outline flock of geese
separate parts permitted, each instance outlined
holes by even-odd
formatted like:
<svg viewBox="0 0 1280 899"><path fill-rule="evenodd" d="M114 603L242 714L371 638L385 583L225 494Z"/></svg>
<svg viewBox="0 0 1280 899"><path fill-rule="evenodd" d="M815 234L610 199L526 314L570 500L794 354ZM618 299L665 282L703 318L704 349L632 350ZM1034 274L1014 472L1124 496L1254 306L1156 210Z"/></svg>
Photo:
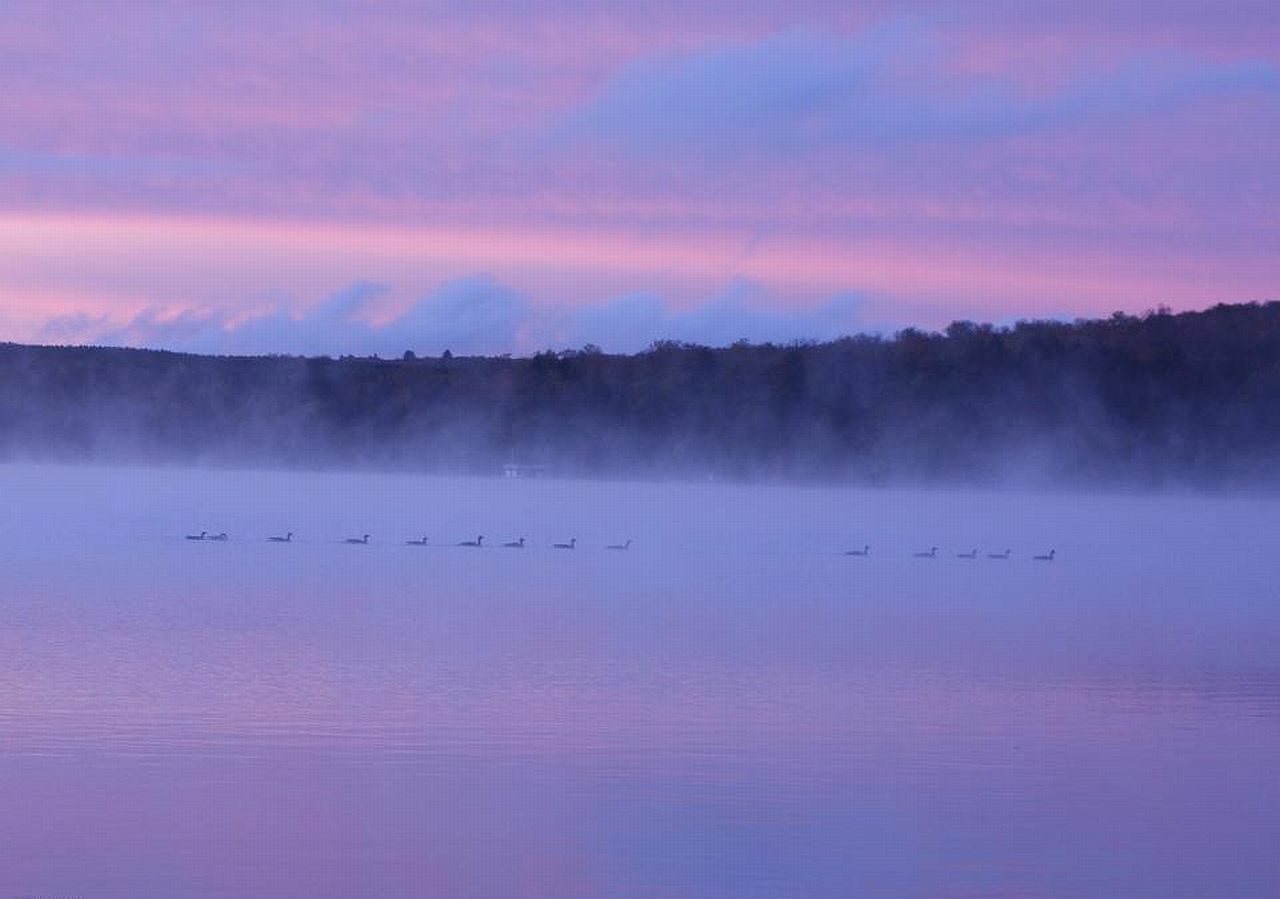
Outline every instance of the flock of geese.
<svg viewBox="0 0 1280 899"><path fill-rule="evenodd" d="M185 539L189 541L211 541L224 542L230 540L226 532L213 533L202 531L197 534L186 534ZM452 545L459 547L485 548L484 535L479 535L473 540L464 540ZM359 537L346 538L341 542L352 545L368 545L371 541L371 535L366 533ZM291 531L282 536L274 535L266 538L267 542L276 543L292 543L295 533ZM526 547L526 538L522 536L515 540L500 544L501 548L522 549ZM575 550L578 542L576 536L567 542L551 544L554 549ZM416 546L430 546L429 538L425 535L420 538L411 538L404 541L405 545ZM605 550L628 551L633 541L629 538L624 542L605 546Z"/></svg>
<svg viewBox="0 0 1280 899"><path fill-rule="evenodd" d="M938 546L933 546L927 551L914 552L911 557L921 559L933 559L938 558ZM994 560L1009 560L1012 555L1012 550L1007 548L1003 552L987 553L986 558ZM1051 549L1045 554L1034 555L1030 558L1034 561L1053 562L1056 556L1056 549ZM863 548L847 550L844 555L865 557L870 555L870 545L864 545ZM972 551L956 553L955 559L975 560L979 558L979 551L975 547Z"/></svg>
<svg viewBox="0 0 1280 899"><path fill-rule="evenodd" d="M191 541L207 541L226 542L229 538L226 532L213 533L202 531L198 534L187 534L185 539ZM485 548L484 535L479 535L473 540L463 540L452 545L467 548ZM929 550L911 553L914 559L937 559L939 547L933 546ZM520 549L526 548L526 538L522 536L514 540L499 544L501 548ZM851 549L844 552L846 556L866 557L871 554L871 546L867 544L860 549ZM292 543L295 534L291 531L282 536L275 535L265 538L272 543ZM372 535L364 534L359 537L346 538L342 543L356 545L368 545ZM1001 552L986 553L986 558L994 560L1009 560L1013 551L1007 548ZM551 544L553 549L572 550L577 548L577 539L572 537L569 541ZM1057 551L1051 548L1047 553L1031 556L1032 561L1053 562ZM629 538L625 542L606 545L605 550L620 551L629 550L633 541ZM954 558L966 560L977 560L980 552L975 548L970 551L956 553ZM405 545L416 546L431 545L427 535L420 538L411 538L404 541Z"/></svg>

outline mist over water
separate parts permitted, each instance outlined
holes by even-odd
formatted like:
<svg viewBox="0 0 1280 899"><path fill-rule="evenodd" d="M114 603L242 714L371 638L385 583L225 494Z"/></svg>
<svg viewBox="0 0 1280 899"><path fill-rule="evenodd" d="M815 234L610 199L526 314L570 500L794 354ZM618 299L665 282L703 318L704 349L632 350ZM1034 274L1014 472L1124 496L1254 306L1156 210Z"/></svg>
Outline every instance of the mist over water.
<svg viewBox="0 0 1280 899"><path fill-rule="evenodd" d="M1265 897L1280 892L1274 835L1280 809L1280 627L1274 533L1280 501L1237 497L828 489L735 485L11 465L0 468L0 771L0 840L0 894L132 899L171 897L522 896L824 896ZM226 542L185 540L200 531L229 534ZM484 534L484 548L457 547Z"/></svg>
<svg viewBox="0 0 1280 899"><path fill-rule="evenodd" d="M0 344L0 461L493 474L509 463L538 466L562 477L669 478L886 486L1246 490L1276 492L1280 458L1280 302L1217 305L1203 311L1060 321L1021 321L1007 327L960 321L935 334L908 328L890 337L866 333L821 343L704 346L661 340L637 355L609 355L592 346L520 357L418 357L411 348L400 358L218 357L100 347L47 347Z"/></svg>

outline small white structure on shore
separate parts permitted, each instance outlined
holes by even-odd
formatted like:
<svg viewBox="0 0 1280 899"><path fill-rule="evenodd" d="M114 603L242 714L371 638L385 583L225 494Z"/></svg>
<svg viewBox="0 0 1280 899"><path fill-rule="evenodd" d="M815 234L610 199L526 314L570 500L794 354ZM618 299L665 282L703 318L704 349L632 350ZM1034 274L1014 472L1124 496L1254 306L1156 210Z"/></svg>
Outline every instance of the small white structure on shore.
<svg viewBox="0 0 1280 899"><path fill-rule="evenodd" d="M546 465L509 462L503 465L504 478L534 478L547 476L550 472L550 467Z"/></svg>

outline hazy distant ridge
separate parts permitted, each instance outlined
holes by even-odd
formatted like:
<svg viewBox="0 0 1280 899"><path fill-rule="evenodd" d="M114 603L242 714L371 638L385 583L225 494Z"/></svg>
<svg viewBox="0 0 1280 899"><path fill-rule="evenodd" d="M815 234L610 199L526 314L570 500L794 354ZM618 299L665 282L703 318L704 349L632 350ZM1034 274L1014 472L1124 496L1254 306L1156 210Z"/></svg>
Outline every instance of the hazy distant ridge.
<svg viewBox="0 0 1280 899"><path fill-rule="evenodd" d="M0 458L319 466L376 466L497 472L507 460L546 464L564 474L666 473L739 477L835 478L871 482L923 480L1236 484L1275 482L1280 453L1280 302L1093 320L1021 322L1007 329L958 321L941 334L907 330L889 338L858 336L821 344L698 346L663 342L632 356L605 355L592 348L523 358L366 358L210 357L128 349L0 345Z"/></svg>

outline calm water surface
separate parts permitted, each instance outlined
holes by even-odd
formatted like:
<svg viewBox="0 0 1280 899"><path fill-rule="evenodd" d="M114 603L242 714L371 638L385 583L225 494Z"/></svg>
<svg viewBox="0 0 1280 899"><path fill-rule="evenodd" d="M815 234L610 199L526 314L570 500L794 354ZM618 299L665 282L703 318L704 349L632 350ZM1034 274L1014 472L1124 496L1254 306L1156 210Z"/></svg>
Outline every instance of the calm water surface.
<svg viewBox="0 0 1280 899"><path fill-rule="evenodd" d="M1049 496L194 471L0 467L0 895L99 899L399 897L1275 897L1280 890L1280 563L1275 543L1280 502L1245 498ZM526 536L525 550L452 547L481 533L493 544ZM226 544L183 540L199 530L229 532ZM276 546L264 538L291 530L296 541ZM842 555L870 542L867 559ZM634 538L625 554L602 547ZM937 544L938 559L910 557ZM368 531L369 546L342 543ZM1054 547L1056 562L1029 560ZM576 536L576 551L550 548ZM1008 562L985 558L1009 546Z"/></svg>

